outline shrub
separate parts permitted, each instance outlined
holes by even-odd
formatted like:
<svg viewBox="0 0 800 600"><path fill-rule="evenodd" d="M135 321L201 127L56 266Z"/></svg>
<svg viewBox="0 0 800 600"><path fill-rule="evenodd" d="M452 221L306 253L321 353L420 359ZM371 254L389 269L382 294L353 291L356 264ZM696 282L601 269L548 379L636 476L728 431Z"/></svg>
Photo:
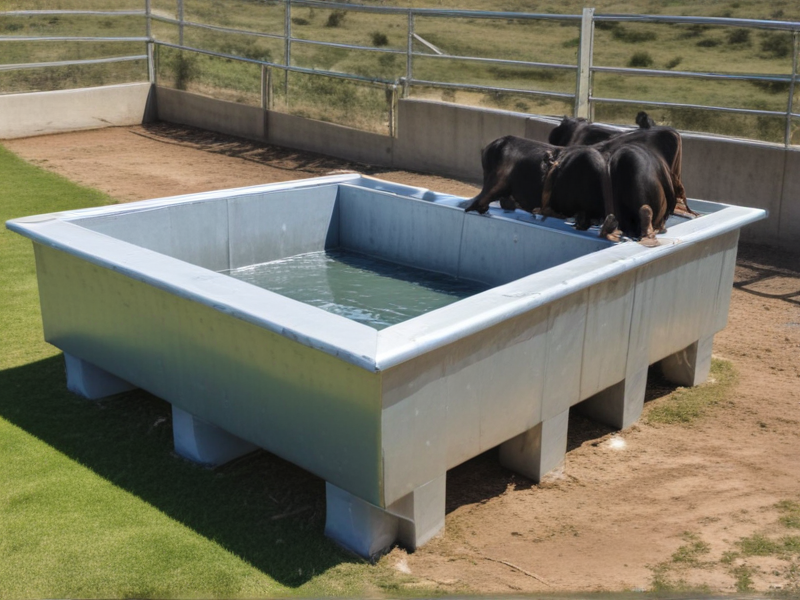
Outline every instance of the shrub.
<svg viewBox="0 0 800 600"><path fill-rule="evenodd" d="M727 38L728 43L732 45L749 45L751 42L751 31L748 29L736 29L729 32Z"/></svg>
<svg viewBox="0 0 800 600"><path fill-rule="evenodd" d="M719 46L722 42L719 40L711 38L706 38L708 39L703 39L697 42L697 47L709 48Z"/></svg>
<svg viewBox="0 0 800 600"><path fill-rule="evenodd" d="M305 25L309 25L309 20L301 17L292 17L291 22L296 25L304 26Z"/></svg>
<svg viewBox="0 0 800 600"><path fill-rule="evenodd" d="M689 25L685 30L679 37L683 39L690 38L699 37L707 30L711 27L707 25L698 24Z"/></svg>
<svg viewBox="0 0 800 600"><path fill-rule="evenodd" d="M682 61L682 57L678 56L679 57L675 57L669 61L665 64L665 68L669 70L674 68L679 65Z"/></svg>
<svg viewBox="0 0 800 600"><path fill-rule="evenodd" d="M654 62L652 56L648 52L642 51L634 53L628 62L628 67L633 67L644 68L652 66Z"/></svg>
<svg viewBox="0 0 800 600"><path fill-rule="evenodd" d="M371 34L372 44L377 47L387 46L389 43L388 37L384 33L380 32L374 32Z"/></svg>
<svg viewBox="0 0 800 600"><path fill-rule="evenodd" d="M195 56L180 52L175 57L172 65L175 75L175 87L179 90L186 90L189 82L193 79L197 77L198 73L197 61Z"/></svg>
<svg viewBox="0 0 800 600"><path fill-rule="evenodd" d="M771 14L771 18L774 19L780 19L784 17L784 12L782 9L778 9Z"/></svg>
<svg viewBox="0 0 800 600"><path fill-rule="evenodd" d="M653 41L657 39L657 35L652 31L640 31L631 29L627 29L620 26L612 30L612 36L617 40L627 43L641 43L647 41Z"/></svg>
<svg viewBox="0 0 800 600"><path fill-rule="evenodd" d="M790 56L793 48L791 38L788 34L781 32L765 32L762 37L761 48L763 52L767 53L770 57L777 58L784 58Z"/></svg>
<svg viewBox="0 0 800 600"><path fill-rule="evenodd" d="M562 47L568 48L579 47L580 43L580 37L576 37L562 42Z"/></svg>
<svg viewBox="0 0 800 600"><path fill-rule="evenodd" d="M346 10L338 9L334 9L329 15L325 27L337 27L341 25L343 21L347 14Z"/></svg>

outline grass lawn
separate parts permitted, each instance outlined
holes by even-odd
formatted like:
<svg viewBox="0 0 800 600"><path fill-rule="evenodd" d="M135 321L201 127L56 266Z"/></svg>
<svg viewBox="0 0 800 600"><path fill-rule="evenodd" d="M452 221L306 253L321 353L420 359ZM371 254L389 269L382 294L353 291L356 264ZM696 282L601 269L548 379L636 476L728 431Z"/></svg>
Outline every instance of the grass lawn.
<svg viewBox="0 0 800 600"><path fill-rule="evenodd" d="M215 470L198 467L172 454L170 405L139 390L96 402L86 401L66 391L62 353L43 341L31 242L3 228L0 232L0 502L0 598L236 597L354 595L395 592L400 580L387 567L369 565L344 552L324 537L324 482L263 451ZM1 219L109 203L113 199L25 163L0 146L0 215Z"/></svg>

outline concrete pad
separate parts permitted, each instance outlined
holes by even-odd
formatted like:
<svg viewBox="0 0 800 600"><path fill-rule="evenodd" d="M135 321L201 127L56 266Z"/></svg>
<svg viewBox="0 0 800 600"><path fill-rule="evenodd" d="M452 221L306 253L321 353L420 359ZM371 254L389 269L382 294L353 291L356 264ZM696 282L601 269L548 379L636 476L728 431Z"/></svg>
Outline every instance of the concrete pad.
<svg viewBox="0 0 800 600"><path fill-rule="evenodd" d="M503 466L538 483L544 475L557 469L563 468L566 454L569 410L568 409L557 415L542 422L525 432L500 445L499 461Z"/></svg>
<svg viewBox="0 0 800 600"><path fill-rule="evenodd" d="M64 353L66 368L67 386L70 391L87 399L94 400L136 389L135 386L90 363L68 353Z"/></svg>
<svg viewBox="0 0 800 600"><path fill-rule="evenodd" d="M201 464L215 466L220 465L257 450L257 446L231 434L212 424L208 423L173 405L172 409L174 444L176 453L188 459Z"/></svg>
<svg viewBox="0 0 800 600"><path fill-rule="evenodd" d="M699 340L682 350L663 359L660 363L664 377L674 383L684 386L696 386L706 381L710 371L713 341L713 335Z"/></svg>

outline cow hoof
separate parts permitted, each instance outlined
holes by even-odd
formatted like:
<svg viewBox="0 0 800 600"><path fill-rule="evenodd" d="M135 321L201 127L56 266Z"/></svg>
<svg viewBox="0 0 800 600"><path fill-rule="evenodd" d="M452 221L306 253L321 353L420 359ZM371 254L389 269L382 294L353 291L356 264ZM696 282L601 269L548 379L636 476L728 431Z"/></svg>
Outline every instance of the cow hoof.
<svg viewBox="0 0 800 600"><path fill-rule="evenodd" d="M657 247L661 244L654 235L653 237L645 237L640 239L639 244L646 247L651 248Z"/></svg>
<svg viewBox="0 0 800 600"><path fill-rule="evenodd" d="M602 238L617 242L620 241L620 233L618 228L619 224L616 218L613 214L609 214L605 219L599 233L599 237Z"/></svg>

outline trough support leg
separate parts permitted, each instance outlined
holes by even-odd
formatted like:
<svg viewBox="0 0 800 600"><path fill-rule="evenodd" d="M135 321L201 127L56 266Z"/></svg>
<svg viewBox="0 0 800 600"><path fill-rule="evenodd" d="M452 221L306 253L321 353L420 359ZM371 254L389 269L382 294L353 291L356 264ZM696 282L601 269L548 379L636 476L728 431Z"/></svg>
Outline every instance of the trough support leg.
<svg viewBox="0 0 800 600"><path fill-rule="evenodd" d="M660 364L664 377L675 384L686 386L695 386L705 382L710 372L713 341L713 335L700 339L684 349L663 359Z"/></svg>
<svg viewBox="0 0 800 600"><path fill-rule="evenodd" d="M383 510L330 483L326 483L326 516L325 535L344 547L365 558L372 560L389 550L395 541L412 551L424 544L443 530L445 514L445 473L439 477L421 486Z"/></svg>
<svg viewBox="0 0 800 600"><path fill-rule="evenodd" d="M564 411L500 445L499 461L503 466L538 483L549 472L563 469L566 454L569 410Z"/></svg>
<svg viewBox="0 0 800 600"><path fill-rule="evenodd" d="M259 447L240 438L212 424L208 423L173 405L172 411L174 446L176 453L192 461L206 465L217 466L254 451Z"/></svg>
<svg viewBox="0 0 800 600"><path fill-rule="evenodd" d="M617 429L623 429L628 427L638 420L643 409L644 399L647 380L647 365L635 370L624 380L594 395L578 405L580 413L591 419Z"/></svg>
<svg viewBox="0 0 800 600"><path fill-rule="evenodd" d="M135 386L90 363L68 353L64 353L66 369L67 387L72 392L87 399L94 400L132 390Z"/></svg>

